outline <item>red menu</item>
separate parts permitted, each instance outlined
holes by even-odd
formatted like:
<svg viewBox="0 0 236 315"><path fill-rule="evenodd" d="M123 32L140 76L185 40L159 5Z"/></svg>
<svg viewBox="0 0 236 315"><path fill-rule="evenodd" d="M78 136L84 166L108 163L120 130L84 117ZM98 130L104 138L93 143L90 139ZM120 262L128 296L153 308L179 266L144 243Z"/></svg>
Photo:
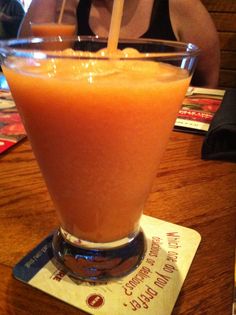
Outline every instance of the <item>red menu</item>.
<svg viewBox="0 0 236 315"><path fill-rule="evenodd" d="M184 132L204 134L208 131L210 124L215 113L221 105L225 92L225 90L215 89L208 89L204 88L190 87L187 92L186 96L184 100L175 123L175 130Z"/></svg>
<svg viewBox="0 0 236 315"><path fill-rule="evenodd" d="M0 89L0 154L4 152L11 147L17 143L25 137L26 137L26 133L24 128L22 122L11 95L10 91L6 89Z"/></svg>

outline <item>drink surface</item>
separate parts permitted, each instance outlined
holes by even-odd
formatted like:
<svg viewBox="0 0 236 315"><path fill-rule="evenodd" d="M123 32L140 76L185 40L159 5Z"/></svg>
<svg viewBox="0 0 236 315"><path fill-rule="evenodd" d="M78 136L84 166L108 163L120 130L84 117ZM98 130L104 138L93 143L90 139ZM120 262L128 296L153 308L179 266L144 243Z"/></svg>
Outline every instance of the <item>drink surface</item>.
<svg viewBox="0 0 236 315"><path fill-rule="evenodd" d="M31 26L31 31L33 36L39 37L58 36L71 36L75 34L75 25L66 24L60 23L32 23Z"/></svg>
<svg viewBox="0 0 236 315"><path fill-rule="evenodd" d="M178 111L188 86L190 79L185 71L172 66L148 61L90 60L54 60L43 61L15 61L15 69L3 67L14 98L22 117L35 154L43 174L63 228L75 236L92 242L108 242L120 239L137 230L141 214Z"/></svg>

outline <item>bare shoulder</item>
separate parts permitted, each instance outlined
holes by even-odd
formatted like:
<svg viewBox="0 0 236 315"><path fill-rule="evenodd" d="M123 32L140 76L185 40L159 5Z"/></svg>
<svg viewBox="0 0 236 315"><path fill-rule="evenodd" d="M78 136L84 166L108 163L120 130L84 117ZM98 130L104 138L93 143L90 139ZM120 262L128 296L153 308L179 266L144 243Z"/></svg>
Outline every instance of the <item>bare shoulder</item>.
<svg viewBox="0 0 236 315"><path fill-rule="evenodd" d="M214 87L218 85L219 63L220 59L219 40L215 26L211 17L207 10L200 0L169 0L170 8L170 16L173 30L178 40L185 42L191 42L197 45L201 49L201 53L199 57L198 64L195 74L195 84L203 86Z"/></svg>
<svg viewBox="0 0 236 315"><path fill-rule="evenodd" d="M207 37L216 37L216 30L213 22L210 15L205 7L200 0L169 0L170 8L170 15L173 28L176 34L178 39L183 40L187 40L186 36L191 38L196 39L201 41L201 39L207 41Z"/></svg>
<svg viewBox="0 0 236 315"><path fill-rule="evenodd" d="M169 0L170 6L171 11L174 11L174 13L183 15L187 14L191 16L193 15L200 14L198 13L203 14L207 12L207 11L201 0Z"/></svg>

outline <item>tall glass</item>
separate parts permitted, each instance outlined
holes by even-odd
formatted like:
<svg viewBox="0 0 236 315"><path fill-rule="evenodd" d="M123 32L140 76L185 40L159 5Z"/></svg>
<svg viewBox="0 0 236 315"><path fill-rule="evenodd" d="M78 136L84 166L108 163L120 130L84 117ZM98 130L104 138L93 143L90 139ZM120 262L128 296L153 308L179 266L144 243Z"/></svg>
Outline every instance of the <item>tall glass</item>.
<svg viewBox="0 0 236 315"><path fill-rule="evenodd" d="M136 268L140 263L145 253L145 237L140 226L140 220L145 202L149 193L178 111L187 89L195 66L198 53L198 48L191 44L152 40L120 40L118 54L109 55L104 49L107 43L105 39L89 37L50 39L33 38L1 42L2 67L25 126L32 147L46 183L60 221L60 226L54 236L53 247L55 257L60 266L73 276L84 280L101 281L123 276ZM64 53L60 52L61 41L71 48Z"/></svg>

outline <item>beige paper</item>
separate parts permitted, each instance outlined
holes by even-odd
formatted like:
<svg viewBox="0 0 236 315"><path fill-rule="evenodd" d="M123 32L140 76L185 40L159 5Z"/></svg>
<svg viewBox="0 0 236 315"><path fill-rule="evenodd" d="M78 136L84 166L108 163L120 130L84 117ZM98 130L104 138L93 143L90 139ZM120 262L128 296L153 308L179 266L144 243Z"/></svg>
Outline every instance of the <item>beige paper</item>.
<svg viewBox="0 0 236 315"><path fill-rule="evenodd" d="M29 282L29 284L63 301L87 312L91 314L98 314L102 315L113 314L120 315L127 314L171 314L173 308L189 269L201 239L199 233L194 230L143 215L141 222L143 229L147 239L147 252L141 265L132 273L118 281L100 285L92 284L73 280L62 272L56 269L55 265L50 260Z"/></svg>

